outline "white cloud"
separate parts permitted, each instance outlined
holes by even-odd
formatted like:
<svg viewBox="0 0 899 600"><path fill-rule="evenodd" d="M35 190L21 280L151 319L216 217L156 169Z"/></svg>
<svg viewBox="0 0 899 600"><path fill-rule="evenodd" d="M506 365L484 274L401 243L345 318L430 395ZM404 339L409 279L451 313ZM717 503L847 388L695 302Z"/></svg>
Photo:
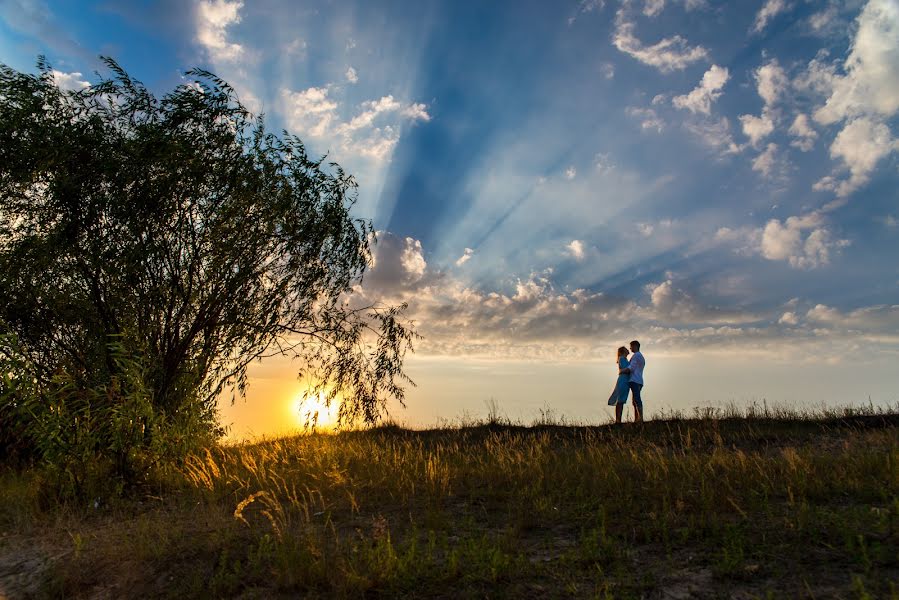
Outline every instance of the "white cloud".
<svg viewBox="0 0 899 600"><path fill-rule="evenodd" d="M793 268L807 269L829 264L831 249L848 246L847 240L835 240L823 224L823 219L819 213L811 213L806 215L790 217L783 222L776 219L770 220L763 229L759 248L762 256L770 260L786 260Z"/></svg>
<svg viewBox="0 0 899 600"><path fill-rule="evenodd" d="M843 311L822 304L801 308L799 299L762 313L722 309L702 302L703 292L693 290L672 272L645 287L636 299L581 289L563 293L554 286L552 269L478 289L425 263L419 241L379 232L375 264L357 290L360 303L409 301L406 317L415 321L423 338L416 347L419 356L456 356L531 360L550 359L595 358L597 348L611 348L634 336L634 331L658 352L665 348L683 349L713 345L770 354L772 346L778 347L786 325L793 348L802 343L806 355L833 344L844 346L847 339L859 340L861 335L889 337L894 345L899 338L899 305L870 306ZM804 252L802 235L797 246ZM812 218L806 225L822 223Z"/></svg>
<svg viewBox="0 0 899 600"><path fill-rule="evenodd" d="M430 121L426 105L417 103L405 104L397 100L391 95L361 103L361 112L345 122L341 119L339 102L332 97L333 87L313 87L305 90L294 92L285 89L281 92L284 113L290 127L296 134L305 135L336 145L330 150L337 150L345 154L354 154L381 161L389 157L400 137L402 122Z"/></svg>
<svg viewBox="0 0 899 600"><path fill-rule="evenodd" d="M615 73L615 69L614 65L610 62L605 62L600 66L600 71L605 79L610 79L614 78Z"/></svg>
<svg viewBox="0 0 899 600"><path fill-rule="evenodd" d="M817 323L848 329L857 334L863 331L883 333L893 333L899 329L899 305L879 305L864 307L844 312L834 307L819 303L807 311L806 318Z"/></svg>
<svg viewBox="0 0 899 600"><path fill-rule="evenodd" d="M358 76L356 71L351 65L347 70L345 76L349 83L354 84L358 82Z"/></svg>
<svg viewBox="0 0 899 600"><path fill-rule="evenodd" d="M455 266L461 266L470 260L474 254L474 250L470 248L465 248L463 254L455 262Z"/></svg>
<svg viewBox="0 0 899 600"><path fill-rule="evenodd" d="M789 133L796 138L791 142L791 146L794 146L804 152L810 151L813 147L814 143L818 136L817 132L813 129L806 114L800 113L796 117L793 123L789 129Z"/></svg>
<svg viewBox="0 0 899 600"><path fill-rule="evenodd" d="M779 64L777 60L773 60L757 69L755 75L758 94L763 100L766 107L771 107L775 103L788 87L789 81L784 70Z"/></svg>
<svg viewBox="0 0 899 600"><path fill-rule="evenodd" d="M752 31L758 33L762 31L773 17L785 11L788 7L785 0L767 0L757 14L753 26Z"/></svg>
<svg viewBox="0 0 899 600"><path fill-rule="evenodd" d="M54 69L52 73L55 82L58 87L64 90L78 91L90 87L90 83L87 81L82 79L83 75L79 72L74 72L68 73L59 71Z"/></svg>
<svg viewBox="0 0 899 600"><path fill-rule="evenodd" d="M654 17L661 13L665 6L665 0L645 0L644 3L643 14L649 17Z"/></svg>
<svg viewBox="0 0 899 600"><path fill-rule="evenodd" d="M305 134L315 137L322 137L330 132L332 123L337 120L336 110L339 104L330 98L328 88L324 87L319 88L311 87L305 90L294 92L283 90L282 95L285 105L285 111L290 127L298 133Z"/></svg>
<svg viewBox="0 0 899 600"><path fill-rule="evenodd" d="M749 115L740 115L739 118L743 132L755 148L760 142L774 131L774 122L770 112L764 111L761 116Z"/></svg>
<svg viewBox="0 0 899 600"><path fill-rule="evenodd" d="M583 242L579 240L572 240L566 247L567 253L573 258L578 261L582 261L585 257L585 248Z"/></svg>
<svg viewBox="0 0 899 600"><path fill-rule="evenodd" d="M405 247L401 256L400 261L408 277L412 281L416 281L422 278L427 267L423 254L421 242L408 236L405 240Z"/></svg>
<svg viewBox="0 0 899 600"><path fill-rule="evenodd" d="M815 189L822 190L827 189L835 191L839 197L845 197L863 185L867 183L878 162L883 158L899 148L899 141L895 140L886 124L863 117L849 121L836 137L830 148L831 157L840 159L850 174L850 179L840 181L833 177L826 177L815 184Z"/></svg>
<svg viewBox="0 0 899 600"><path fill-rule="evenodd" d="M687 40L679 35L665 38L650 46L645 46L635 35L635 23L628 21L623 9L620 9L616 17L616 27L613 37L613 43L617 49L629 55L643 63L654 67L665 73L686 68L690 64L708 58L708 51L701 46L690 46Z"/></svg>
<svg viewBox="0 0 899 600"><path fill-rule="evenodd" d="M838 11L836 6L831 3L827 8L812 15L808 21L808 25L813 32L819 35L824 35L830 33L836 20L838 15Z"/></svg>
<svg viewBox="0 0 899 600"><path fill-rule="evenodd" d="M296 38L286 45L284 49L285 54L289 56L301 57L304 55L307 48L307 42L301 38Z"/></svg>
<svg viewBox="0 0 899 600"><path fill-rule="evenodd" d="M641 235L645 237L649 237L653 234L654 230L654 226L649 223L637 223L636 226L638 231Z"/></svg>
<svg viewBox="0 0 899 600"><path fill-rule="evenodd" d="M641 129L644 131L654 131L657 133L661 133L665 126L664 122L658 115L654 109L649 108L631 107L627 107L625 111L627 115L640 120Z"/></svg>
<svg viewBox="0 0 899 600"><path fill-rule="evenodd" d="M244 53L244 48L239 44L228 41L226 31L227 27L241 22L240 10L243 6L242 0L229 1L225 0L200 0L196 9L196 18L197 40L206 50L213 61L237 61Z"/></svg>
<svg viewBox="0 0 899 600"><path fill-rule="evenodd" d="M795 312L787 311L789 312L784 312L782 316L778 319L778 323L783 324L794 326L798 324L799 320Z"/></svg>
<svg viewBox="0 0 899 600"><path fill-rule="evenodd" d="M759 255L771 261L786 261L792 268L809 269L827 265L833 252L850 245L848 240L836 239L828 229L821 212L813 212L805 215L790 217L783 221L771 219L761 228L744 227L736 229L725 227L719 228L715 235L715 242L735 245L737 253L743 255Z"/></svg>
<svg viewBox="0 0 899 600"><path fill-rule="evenodd" d="M857 29L850 53L843 66L846 75L839 75L816 59L810 63L807 79L818 84L819 89L826 89L829 93L826 103L814 113L815 120L824 124L829 124L860 115L870 115L891 116L899 110L899 4L894 0L870 0L858 18Z"/></svg>
<svg viewBox="0 0 899 600"><path fill-rule="evenodd" d="M775 143L769 143L766 149L753 160L752 165L752 169L759 172L766 177L771 177L777 163L777 159L776 155L778 147Z"/></svg>
<svg viewBox="0 0 899 600"><path fill-rule="evenodd" d="M577 172L575 167L573 166L569 166L565 171L565 178L569 180L573 180L576 176Z"/></svg>
<svg viewBox="0 0 899 600"><path fill-rule="evenodd" d="M760 142L774 131L777 112L773 107L788 87L789 81L783 69L775 59L755 70L754 76L757 86L757 91L763 102L762 114L758 116L748 114L740 115L739 117L744 135L749 138L750 144L757 148Z"/></svg>
<svg viewBox="0 0 899 600"><path fill-rule="evenodd" d="M730 131L730 123L727 117L722 116L720 120L706 120L695 122L687 122L683 124L685 128L700 139L704 144L725 154L732 154L739 153L743 148L735 143Z"/></svg>
<svg viewBox="0 0 899 600"><path fill-rule="evenodd" d="M842 129L831 144L830 155L841 162L840 168L849 171L849 178L845 179L837 169L814 184L813 189L832 191L843 200L868 181L878 162L899 148L899 142L894 139L887 122L899 111L899 4L894 0L869 0L856 20L856 28L849 55L842 66L843 74L838 73L837 65L826 63L827 54L821 51L796 81L796 87L824 95L827 100L813 114L814 120L825 125L844 122Z"/></svg>
<svg viewBox="0 0 899 600"><path fill-rule="evenodd" d="M579 16L586 13L602 10L605 5L605 0L581 0L578 5L575 14L568 19L568 25L572 26Z"/></svg>
<svg viewBox="0 0 899 600"><path fill-rule="evenodd" d="M431 117L427 111L427 105L420 103L413 103L402 109L401 114L408 119L415 121L417 120L425 122L430 122Z"/></svg>
<svg viewBox="0 0 899 600"><path fill-rule="evenodd" d="M594 157L594 162L596 170L601 173L606 174L614 170L616 166L609 153L597 153Z"/></svg>
<svg viewBox="0 0 899 600"><path fill-rule="evenodd" d="M699 85L688 94L674 97L671 101L676 108L687 109L694 113L710 114L711 103L723 94L722 89L729 78L728 68L712 65L702 78Z"/></svg>

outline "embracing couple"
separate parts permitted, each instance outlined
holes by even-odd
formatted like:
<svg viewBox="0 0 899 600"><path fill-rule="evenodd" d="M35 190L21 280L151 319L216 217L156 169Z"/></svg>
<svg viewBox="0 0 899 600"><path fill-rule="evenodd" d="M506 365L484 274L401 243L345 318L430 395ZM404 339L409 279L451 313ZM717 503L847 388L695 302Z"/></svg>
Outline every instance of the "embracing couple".
<svg viewBox="0 0 899 600"><path fill-rule="evenodd" d="M616 384L608 401L609 406L616 406L616 425L621 423L623 408L627 400L628 392L632 394L634 410L634 421L640 423L643 419L643 408L641 396L643 385L643 371L645 367L645 360L640 350L640 342L635 340L629 343L632 354L628 360L628 349L623 346L618 348L617 354L618 370L619 375Z"/></svg>

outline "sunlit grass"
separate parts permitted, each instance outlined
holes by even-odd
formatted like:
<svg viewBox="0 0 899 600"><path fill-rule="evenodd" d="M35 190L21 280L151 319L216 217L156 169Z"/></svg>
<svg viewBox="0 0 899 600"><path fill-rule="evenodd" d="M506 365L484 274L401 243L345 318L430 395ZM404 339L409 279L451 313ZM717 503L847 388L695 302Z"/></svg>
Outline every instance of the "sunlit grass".
<svg viewBox="0 0 899 600"><path fill-rule="evenodd" d="M144 499L61 517L59 507L37 507L30 486L4 480L3 489L31 508L5 509L4 522L23 532L23 510L43 524L44 539L70 554L46 568L55 589L68 596L103 585L130 585L125 595L266 597L273 594L334 596L389 595L481 595L533 596L640 597L664 589L685 591L684 597L726 597L735 589L757 597L881 597L896 593L899 549L899 421L893 412L870 409L812 414L756 407L741 413L709 409L688 419L675 413L641 427L560 427L545 415L539 424L525 427L494 419L464 427L415 432L393 426L328 435L303 435L211 448L191 457ZM125 559L129 576L120 574Z"/></svg>

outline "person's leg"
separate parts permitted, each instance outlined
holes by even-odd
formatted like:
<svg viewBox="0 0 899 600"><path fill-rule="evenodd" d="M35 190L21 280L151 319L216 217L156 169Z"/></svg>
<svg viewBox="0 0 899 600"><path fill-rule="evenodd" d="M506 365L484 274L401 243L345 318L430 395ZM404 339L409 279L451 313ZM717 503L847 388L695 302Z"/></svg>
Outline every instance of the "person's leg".
<svg viewBox="0 0 899 600"><path fill-rule="evenodd" d="M632 397L634 409L634 421L639 423L643 421L643 408L641 394L642 384L631 382L629 386L632 393Z"/></svg>
<svg viewBox="0 0 899 600"><path fill-rule="evenodd" d="M622 420L623 404L621 403L617 403L615 408L616 414L616 424L621 424Z"/></svg>

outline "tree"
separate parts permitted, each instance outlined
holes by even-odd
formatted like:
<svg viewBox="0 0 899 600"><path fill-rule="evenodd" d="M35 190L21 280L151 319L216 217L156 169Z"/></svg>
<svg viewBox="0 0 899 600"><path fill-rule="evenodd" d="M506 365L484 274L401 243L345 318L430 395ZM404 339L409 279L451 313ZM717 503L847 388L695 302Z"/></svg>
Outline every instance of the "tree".
<svg viewBox="0 0 899 600"><path fill-rule="evenodd" d="M24 74L0 64L0 324L16 337L14 346L27 363L43 404L62 374L70 390L107 390L111 382L139 380L154 418L172 421L189 418L207 433L215 428L217 398L226 388L243 395L250 362L278 352L298 358L302 374L331 400L341 394L340 420L374 422L383 415L389 396L404 400L402 361L417 334L401 317L404 306L356 306L352 292L371 260L372 225L351 216L357 185L337 164L311 159L298 137L268 133L263 119L247 112L228 83L201 68L187 72L189 81L158 99L110 59L103 59L113 75L81 91L62 91L56 86L50 66L41 57L37 75ZM91 395L93 405L125 402L111 393Z"/></svg>

